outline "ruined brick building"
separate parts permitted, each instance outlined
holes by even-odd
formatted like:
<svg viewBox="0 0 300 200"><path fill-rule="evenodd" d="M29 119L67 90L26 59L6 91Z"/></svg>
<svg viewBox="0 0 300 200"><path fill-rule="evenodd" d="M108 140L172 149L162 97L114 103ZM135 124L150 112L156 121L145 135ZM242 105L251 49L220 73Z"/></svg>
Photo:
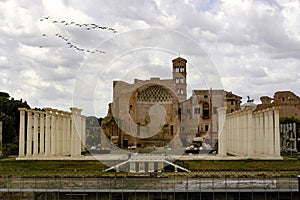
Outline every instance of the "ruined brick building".
<svg viewBox="0 0 300 200"><path fill-rule="evenodd" d="M261 110L266 108L270 108L275 106L280 107L280 117L289 117L293 116L299 119L300 119L300 97L290 91L279 91L275 93L273 98L266 96L259 97L262 103L257 105L257 110Z"/></svg>
<svg viewBox="0 0 300 200"><path fill-rule="evenodd" d="M181 146L186 146L197 135L205 136L207 140L211 143L216 141L218 128L217 121L217 108L221 106L228 105L228 112L232 112L239 109L241 97L225 91L221 89L219 90L210 89L198 90L193 90L191 97L187 99L187 60L183 58L179 57L172 61L172 79L162 79L155 77L148 80L141 80L135 79L133 84L122 81L113 81L113 101L110 105L108 115L102 122L102 127L111 142L122 148L126 148L129 146L135 146L143 148L168 146L172 148Z"/></svg>

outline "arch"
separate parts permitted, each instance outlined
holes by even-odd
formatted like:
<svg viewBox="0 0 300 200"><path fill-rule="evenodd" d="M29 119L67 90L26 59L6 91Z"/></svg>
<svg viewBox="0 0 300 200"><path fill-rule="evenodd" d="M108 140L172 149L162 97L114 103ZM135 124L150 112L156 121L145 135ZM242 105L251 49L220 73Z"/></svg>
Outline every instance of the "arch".
<svg viewBox="0 0 300 200"><path fill-rule="evenodd" d="M209 103L208 102L204 102L202 106L203 110L203 118L209 118L210 114Z"/></svg>

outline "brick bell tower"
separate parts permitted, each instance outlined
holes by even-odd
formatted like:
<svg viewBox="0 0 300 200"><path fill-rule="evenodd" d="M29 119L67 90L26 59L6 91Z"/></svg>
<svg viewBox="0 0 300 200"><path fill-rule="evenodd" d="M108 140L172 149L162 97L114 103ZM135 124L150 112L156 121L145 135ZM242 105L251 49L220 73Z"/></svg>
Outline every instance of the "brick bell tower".
<svg viewBox="0 0 300 200"><path fill-rule="evenodd" d="M185 101L187 97L187 92L186 75L187 75L186 66L187 60L186 60L183 58L179 57L173 60L172 59L173 67L173 78L175 85L178 98L179 102Z"/></svg>

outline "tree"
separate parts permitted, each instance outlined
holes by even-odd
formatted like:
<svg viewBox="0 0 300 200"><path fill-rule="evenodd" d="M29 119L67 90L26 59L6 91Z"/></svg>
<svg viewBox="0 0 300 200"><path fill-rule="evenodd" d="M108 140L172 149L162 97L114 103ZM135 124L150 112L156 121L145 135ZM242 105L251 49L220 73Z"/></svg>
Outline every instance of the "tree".
<svg viewBox="0 0 300 200"><path fill-rule="evenodd" d="M0 92L0 121L4 122L3 123L2 126L2 130L3 140L2 138L3 147L2 151L4 156L12 155L16 155L18 150L18 136L20 119L19 112L18 108L22 107L26 108L30 108L26 101L23 104L22 100L16 100L13 98L9 99L10 95L9 94L4 92Z"/></svg>
<svg viewBox="0 0 300 200"><path fill-rule="evenodd" d="M0 97L3 97L8 99L10 96L8 93L4 92L0 92Z"/></svg>
<svg viewBox="0 0 300 200"><path fill-rule="evenodd" d="M288 117L280 117L280 123L284 124L289 123L295 123L300 124L300 119L296 117L292 116Z"/></svg>

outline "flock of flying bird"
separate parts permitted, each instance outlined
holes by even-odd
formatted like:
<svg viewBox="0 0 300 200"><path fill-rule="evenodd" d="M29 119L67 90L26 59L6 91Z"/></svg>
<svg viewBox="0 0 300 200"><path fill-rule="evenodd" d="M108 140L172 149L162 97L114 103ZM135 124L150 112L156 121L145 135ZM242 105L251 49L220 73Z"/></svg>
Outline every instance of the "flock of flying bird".
<svg viewBox="0 0 300 200"><path fill-rule="evenodd" d="M61 24L65 26L72 26L76 27L83 28L88 31L93 30L106 30L116 33L116 30L113 28L105 26L101 26L94 23L87 23L83 24L77 23L73 21L69 22L64 20L60 21L56 20L53 20L52 23L55 24ZM72 48L78 51L86 52L91 53L104 53L106 52L101 50L95 49L91 50L89 49L81 48L70 41L69 40L69 39L60 34L56 33L55 36L65 41L69 48ZM40 21L50 20L50 17L48 16L40 19ZM44 34L41 35L44 37L48 36L44 33ZM41 49L44 46L40 46Z"/></svg>

